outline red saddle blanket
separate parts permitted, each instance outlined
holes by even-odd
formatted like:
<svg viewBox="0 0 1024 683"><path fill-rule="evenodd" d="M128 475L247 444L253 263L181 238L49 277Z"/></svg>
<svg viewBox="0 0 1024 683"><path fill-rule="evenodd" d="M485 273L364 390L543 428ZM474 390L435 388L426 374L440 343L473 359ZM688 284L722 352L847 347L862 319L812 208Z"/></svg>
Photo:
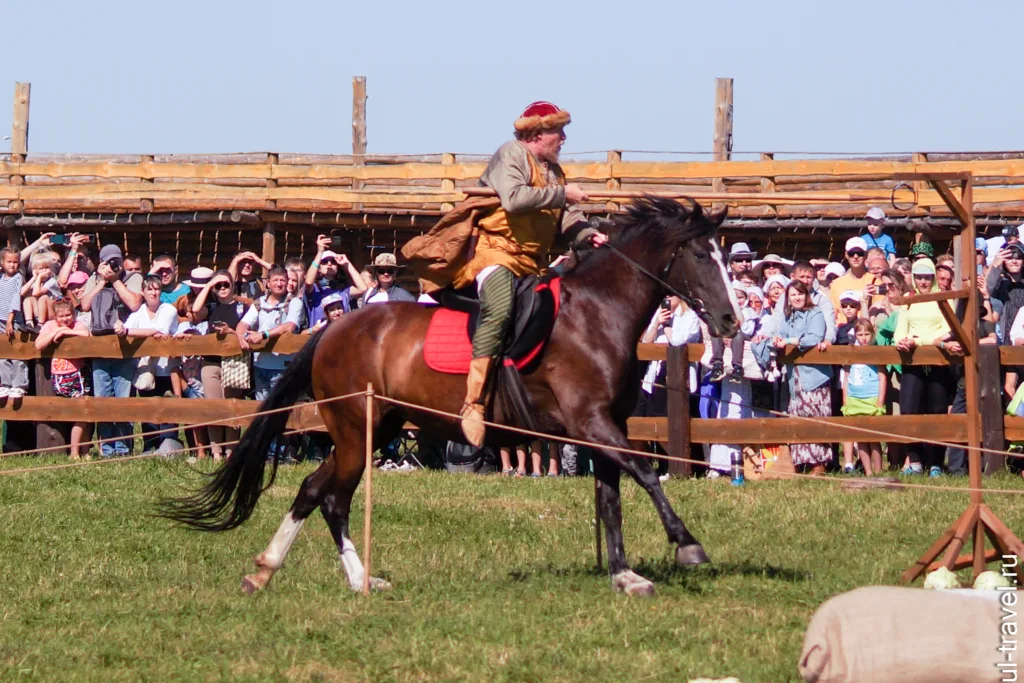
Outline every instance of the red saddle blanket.
<svg viewBox="0 0 1024 683"><path fill-rule="evenodd" d="M423 349L424 359L428 367L438 372L449 374L468 374L472 351L472 342L469 330L470 313L447 308L439 307L434 312L428 327ZM547 343L549 335L547 332L538 342L512 360L506 359L506 363L513 363L519 369L523 369L537 358ZM547 327L549 333L559 309L559 280L555 279L547 283L539 285L538 289L550 287L554 302L554 310ZM521 346L513 342L511 347Z"/></svg>

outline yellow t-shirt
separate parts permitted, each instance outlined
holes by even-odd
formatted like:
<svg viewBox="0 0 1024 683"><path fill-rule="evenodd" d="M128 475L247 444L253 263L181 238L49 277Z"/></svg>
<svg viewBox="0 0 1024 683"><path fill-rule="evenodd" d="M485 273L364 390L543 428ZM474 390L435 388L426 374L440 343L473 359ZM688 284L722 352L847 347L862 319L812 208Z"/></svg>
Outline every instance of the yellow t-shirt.
<svg viewBox="0 0 1024 683"><path fill-rule="evenodd" d="M846 318L842 313L840 305L840 297L843 292L850 290L862 293L868 285L877 284L881 281L869 272L865 271L864 275L858 278L849 272L835 279L830 286L829 295L834 307L837 326L848 322ZM870 304L874 305L884 300L884 295L877 295L872 297Z"/></svg>

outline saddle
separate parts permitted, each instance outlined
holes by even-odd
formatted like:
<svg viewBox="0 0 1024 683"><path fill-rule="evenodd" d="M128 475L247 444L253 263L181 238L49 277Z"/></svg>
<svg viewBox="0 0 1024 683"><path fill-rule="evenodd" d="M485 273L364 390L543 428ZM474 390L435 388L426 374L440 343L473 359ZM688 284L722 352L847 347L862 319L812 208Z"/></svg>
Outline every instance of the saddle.
<svg viewBox="0 0 1024 683"><path fill-rule="evenodd" d="M535 368L553 328L560 301L560 278L544 279L532 275L516 280L512 321L503 344L500 366L513 366L519 371L529 373ZM468 374L472 350L472 338L478 325L480 304L474 292L447 288L433 293L438 306L431 319L424 344L424 359L430 369L447 374Z"/></svg>

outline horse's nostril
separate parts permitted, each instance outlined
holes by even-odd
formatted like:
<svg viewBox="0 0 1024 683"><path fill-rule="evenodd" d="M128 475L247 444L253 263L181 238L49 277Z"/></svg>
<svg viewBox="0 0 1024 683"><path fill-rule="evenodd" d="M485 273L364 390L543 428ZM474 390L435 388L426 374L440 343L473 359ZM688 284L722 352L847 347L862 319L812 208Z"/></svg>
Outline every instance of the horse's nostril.
<svg viewBox="0 0 1024 683"><path fill-rule="evenodd" d="M723 322L730 324L735 324L736 320L735 316L731 313L726 313L723 317Z"/></svg>

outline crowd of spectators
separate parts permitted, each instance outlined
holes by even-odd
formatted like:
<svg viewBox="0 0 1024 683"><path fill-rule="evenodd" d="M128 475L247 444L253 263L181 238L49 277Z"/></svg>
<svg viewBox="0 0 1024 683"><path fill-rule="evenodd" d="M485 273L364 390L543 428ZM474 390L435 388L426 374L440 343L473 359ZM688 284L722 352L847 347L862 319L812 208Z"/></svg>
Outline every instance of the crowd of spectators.
<svg viewBox="0 0 1024 683"><path fill-rule="evenodd" d="M331 238L322 235L317 238L317 253L309 264L296 257L282 265L268 263L249 250L236 253L225 270L196 267L182 280L173 254L157 255L148 266L140 256L125 253L115 244L94 245L86 234L44 235L21 251L9 248L0 251L0 309L9 339L21 331L33 337L36 348L43 350L70 336L105 336L170 338L204 334L235 335L243 352L285 333L311 333L357 307L393 300L415 301L415 297L396 283L398 268L393 254L380 253L366 270L359 273L345 255L330 250ZM251 369L240 379L231 373L233 357L51 359L45 369L45 393L65 398L94 397L169 396L196 399L245 398L264 400L291 360L288 354L252 349ZM186 429L184 439L199 457L222 458L230 454L238 429L212 426L200 429ZM95 437L104 441L96 450L101 457L129 456L136 447L135 424L124 422L97 423ZM0 398L18 399L26 395L31 383L26 361L0 358ZM143 452L175 452L183 449L176 424L142 423L138 432L167 431L141 439ZM304 453L323 457L330 444L324 435L285 439L276 445L286 459ZM81 443L93 439L93 425L82 422L71 426L69 447L73 460L89 455Z"/></svg>
<svg viewBox="0 0 1024 683"><path fill-rule="evenodd" d="M730 244L728 269L743 316L742 333L727 341L711 338L696 314L674 296L660 305L641 341L671 344L706 343L705 358L690 367L691 413L702 417L739 418L780 413L808 417L965 412L964 382L957 366L899 366L792 364L780 353L786 346L823 350L833 345L890 345L906 350L929 343L954 356L964 353L936 303L900 305L902 295L951 289L955 271L950 254L936 254L928 240L917 240L903 257L885 228L885 213L875 207L866 215L867 232L846 240L843 263L821 259L793 262L773 253L759 257L744 241ZM312 333L358 307L391 301L417 301L414 295L397 284L399 267L392 253L382 253L362 272L344 255L331 250L331 237L319 236L312 262L292 257L283 264L269 264L249 250L236 253L225 270L196 267L181 279L174 255L157 255L150 264L114 244L94 245L86 234L46 234L22 250L0 250L0 309L9 338L20 330L34 335L36 348L44 349L70 336L177 337L208 334L235 335L242 350L287 333ZM237 379L233 357L51 359L46 378L53 395L64 397L176 396L194 399L265 398L290 362L288 354L254 350L248 382ZM976 274L982 298L981 343L1024 345L1024 248L1014 227L996 237L976 240ZM964 451L925 445L860 442L841 444L791 444L793 465L815 474L828 468L873 474L893 465L908 474L966 474ZM537 443L501 452L501 468L508 474L526 475L528 453L533 476L558 475L559 450ZM237 428L213 427L184 430L185 439L199 457L226 458L239 434ZM654 362L644 368L636 415L666 414L665 364ZM108 421L97 426L96 438L108 440L96 449L103 458L133 453L135 425ZM0 359L0 397L23 397L31 386L27 364L17 359ZM735 443L706 446L707 477L723 476L743 460L745 450ZM324 434L285 439L276 445L284 458L325 455L331 444ZM141 431L172 430L143 440L143 451L176 451L184 448L172 424L141 424ZM70 430L71 458L86 456L79 444L92 438L92 424L75 423ZM770 445L745 453L760 467L769 466L779 449ZM1004 388L1008 402L1017 392L1017 372L1008 372ZM1024 414L1024 395L1009 407Z"/></svg>
<svg viewBox="0 0 1024 683"><path fill-rule="evenodd" d="M760 258L744 241L730 245L728 269L743 316L742 332L729 342L708 337L707 330L683 302L669 298L653 318L643 340L675 344L706 343L703 361L691 368L692 415L708 418L768 417L783 414L806 417L965 413L962 365L886 367L858 364L842 367L813 363L813 354L835 345L891 345L906 351L932 344L953 357L964 352L936 302L901 305L903 295L951 290L955 271L952 254L937 254L928 238L918 237L905 255L898 253L894 239L885 231L886 215L876 207L866 214L867 232L844 241L843 263L821 259L791 261L771 253ZM1007 227L997 237L975 240L976 273L981 299L979 338L982 344L1024 345L1024 282L1021 278L1024 250L1017 228ZM871 475L892 467L906 474L967 474L963 449L924 444L887 444L877 442L790 444L790 453L796 469L817 474L829 470ZM776 446L745 450L737 444L713 444L706 447L707 477L723 477L748 458L759 468L769 467L778 454ZM636 415L665 415L664 368L653 362L644 378ZM1017 372L1008 372L1004 388L1007 403L1018 393ZM801 364L792 364L781 351L791 345L804 351ZM1009 406L1024 416L1024 395Z"/></svg>

